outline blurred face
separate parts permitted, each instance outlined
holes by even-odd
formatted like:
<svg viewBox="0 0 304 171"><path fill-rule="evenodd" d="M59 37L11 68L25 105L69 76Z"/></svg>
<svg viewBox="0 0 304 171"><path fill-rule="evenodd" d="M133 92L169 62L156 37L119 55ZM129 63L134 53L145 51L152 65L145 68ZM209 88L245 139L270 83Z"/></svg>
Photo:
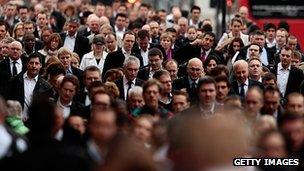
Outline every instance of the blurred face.
<svg viewBox="0 0 304 171"><path fill-rule="evenodd" d="M216 61L214 60L210 60L210 61L207 66L207 72L210 73L212 69L216 67L217 65Z"/></svg>
<svg viewBox="0 0 304 171"><path fill-rule="evenodd" d="M69 36L74 36L76 33L78 29L78 23L69 23L68 26L68 32Z"/></svg>
<svg viewBox="0 0 304 171"><path fill-rule="evenodd" d="M162 39L161 40L161 46L166 50L170 49L172 45L172 43L170 39L168 38L164 38Z"/></svg>
<svg viewBox="0 0 304 171"><path fill-rule="evenodd" d="M106 111L104 112L98 111L100 112L93 113L94 116L89 125L90 132L93 139L99 144L106 144L113 138L117 131L116 122L116 118L114 113L110 111Z"/></svg>
<svg viewBox="0 0 304 171"><path fill-rule="evenodd" d="M172 108L175 113L181 112L182 111L186 109L190 106L190 102L188 101L187 100L186 96L182 95L174 95L172 101Z"/></svg>
<svg viewBox="0 0 304 171"><path fill-rule="evenodd" d="M144 104L144 100L142 94L134 94L128 97L128 99L129 107L131 110L142 107Z"/></svg>
<svg viewBox="0 0 304 171"><path fill-rule="evenodd" d="M173 80L177 79L177 75L178 71L177 65L174 63L168 63L165 67L165 68L170 74L171 79Z"/></svg>
<svg viewBox="0 0 304 171"><path fill-rule="evenodd" d="M5 12L6 16L10 17L15 15L16 10L16 6L12 5L8 5L6 8Z"/></svg>
<svg viewBox="0 0 304 171"><path fill-rule="evenodd" d="M99 72L97 71L86 71L85 74L85 78L84 83L86 87L86 88L90 87L91 83L95 81L101 81L101 76Z"/></svg>
<svg viewBox="0 0 304 171"><path fill-rule="evenodd" d="M231 26L231 30L233 35L235 36L239 36L242 26L242 24L236 21L234 21Z"/></svg>
<svg viewBox="0 0 304 171"><path fill-rule="evenodd" d="M177 33L173 32L168 32L172 38L172 42L175 42L176 41Z"/></svg>
<svg viewBox="0 0 304 171"><path fill-rule="evenodd" d="M130 49L132 49L135 42L135 36L131 34L126 34L123 40L123 45L124 49L128 52L132 50Z"/></svg>
<svg viewBox="0 0 304 171"><path fill-rule="evenodd" d="M105 45L103 44L98 44L100 43L96 44L93 44L93 49L94 53L99 54L100 54L104 51Z"/></svg>
<svg viewBox="0 0 304 171"><path fill-rule="evenodd" d="M234 52L238 51L239 49L240 51L241 46L239 42L233 42L233 44L232 44Z"/></svg>
<svg viewBox="0 0 304 171"><path fill-rule="evenodd" d="M217 82L216 85L217 88L216 91L217 89L216 94L216 99L220 102L221 102L226 98L228 94L230 89L229 88L227 84L227 82L223 81L219 81L221 82Z"/></svg>
<svg viewBox="0 0 304 171"><path fill-rule="evenodd" d="M275 37L276 32L275 34L275 29L273 28L268 28L270 29L266 30L266 38L270 40L273 40L276 36Z"/></svg>
<svg viewBox="0 0 304 171"><path fill-rule="evenodd" d="M105 6L101 5L97 5L95 10L95 14L99 17L106 15L105 14Z"/></svg>
<svg viewBox="0 0 304 171"><path fill-rule="evenodd" d="M264 87L271 86L276 86L277 84L275 80L273 79L269 79L271 80L264 80L263 83Z"/></svg>
<svg viewBox="0 0 304 171"><path fill-rule="evenodd" d="M114 36L113 35L110 35L106 36L106 47L111 51L115 50L116 46L117 46L117 42Z"/></svg>
<svg viewBox="0 0 304 171"><path fill-rule="evenodd" d="M33 49L35 45L35 39L34 35L26 35L24 38L24 47L26 48Z"/></svg>
<svg viewBox="0 0 304 171"><path fill-rule="evenodd" d="M250 76L261 76L262 74L262 66L260 62L256 60L252 60L249 64L249 72Z"/></svg>
<svg viewBox="0 0 304 171"><path fill-rule="evenodd" d="M286 32L285 31L277 30L276 35L276 40L279 46L280 44L281 46L285 44L286 44Z"/></svg>
<svg viewBox="0 0 304 171"><path fill-rule="evenodd" d="M152 22L148 25L150 26L151 36L153 37L157 37L159 34L159 24L156 22Z"/></svg>
<svg viewBox="0 0 304 171"><path fill-rule="evenodd" d="M144 118L139 118L136 122L134 129L134 133L136 137L137 138L143 142L149 142L151 139L152 131L153 127L151 122L148 119Z"/></svg>
<svg viewBox="0 0 304 171"><path fill-rule="evenodd" d="M5 43L1 43L1 49L0 49L2 56L8 56L10 52L10 45Z"/></svg>
<svg viewBox="0 0 304 171"><path fill-rule="evenodd" d="M128 81L133 81L137 76L139 69L139 65L134 61L133 61L129 63L124 69L125 76Z"/></svg>
<svg viewBox="0 0 304 171"><path fill-rule="evenodd" d="M63 102L67 102L67 103L72 101L74 96L75 96L76 92L76 85L72 84L74 83L69 82L65 82L60 89L60 95L59 93L60 98Z"/></svg>
<svg viewBox="0 0 304 171"><path fill-rule="evenodd" d="M290 142L293 151L298 151L302 147L304 140L304 127L303 120L295 120L293 121L287 121L287 122L283 124L281 129L284 135L287 139L288 142Z"/></svg>
<svg viewBox="0 0 304 171"><path fill-rule="evenodd" d="M83 120L81 117L77 116L71 116L68 121L71 126L82 134L80 135L83 135L85 133L86 129L84 118Z"/></svg>
<svg viewBox="0 0 304 171"><path fill-rule="evenodd" d="M146 7L140 7L139 10L139 17L146 17L148 13L148 8Z"/></svg>
<svg viewBox="0 0 304 171"><path fill-rule="evenodd" d="M180 27L179 32L182 34L186 33L188 27L188 23L187 22L189 21L185 20L181 19L180 21L179 19L178 26Z"/></svg>
<svg viewBox="0 0 304 171"><path fill-rule="evenodd" d="M272 133L274 134L271 134L263 140L265 141L263 143L262 141L262 146L263 156L261 157L270 158L282 158L286 157L287 153L286 150L285 143L284 139L281 134L277 133Z"/></svg>
<svg viewBox="0 0 304 171"><path fill-rule="evenodd" d="M43 41L46 42L50 36L52 34L50 30L47 30L43 32L41 36Z"/></svg>
<svg viewBox="0 0 304 171"><path fill-rule="evenodd" d="M10 45L10 58L13 60L17 60L21 57L22 53L22 47L21 43L16 42L12 42Z"/></svg>
<svg viewBox="0 0 304 171"><path fill-rule="evenodd" d="M246 110L254 117L256 117L256 116L260 111L260 110L263 106L263 102L262 97L263 99L262 95L257 92L258 91L253 90L252 91L248 91L245 97L245 101L244 102Z"/></svg>
<svg viewBox="0 0 304 171"><path fill-rule="evenodd" d="M288 38L288 41L287 46L291 48L292 50L296 50L297 48L297 39L292 39Z"/></svg>
<svg viewBox="0 0 304 171"><path fill-rule="evenodd" d="M280 104L280 96L278 92L273 93L271 92L265 92L264 95L264 109L266 110L267 114L273 115L276 110L277 110Z"/></svg>
<svg viewBox="0 0 304 171"><path fill-rule="evenodd" d="M110 96L107 94L100 93L96 94L93 98L92 105L93 108L96 108L102 110L106 110L110 108L111 102Z"/></svg>
<svg viewBox="0 0 304 171"><path fill-rule="evenodd" d="M149 56L149 63L151 67L152 70L155 71L160 70L161 68L162 63L163 61L160 57L159 55L154 55L156 56Z"/></svg>
<svg viewBox="0 0 304 171"><path fill-rule="evenodd" d="M0 39L2 40L6 35L7 31L4 25L0 25Z"/></svg>
<svg viewBox="0 0 304 171"><path fill-rule="evenodd" d="M292 96L288 98L288 102L286 106L286 110L290 111L292 113L302 115L304 114L304 100L303 96Z"/></svg>
<svg viewBox="0 0 304 171"><path fill-rule="evenodd" d="M242 19L247 19L248 15L248 9L246 7L242 7L239 9L239 13Z"/></svg>
<svg viewBox="0 0 304 171"><path fill-rule="evenodd" d="M46 14L43 14L39 13L37 17L37 23L40 28L42 28L46 26L47 26L48 22Z"/></svg>
<svg viewBox="0 0 304 171"><path fill-rule="evenodd" d="M71 65L74 67L79 68L79 62L77 58L73 56L71 59Z"/></svg>
<svg viewBox="0 0 304 171"><path fill-rule="evenodd" d="M239 83L244 83L248 78L248 76L249 74L247 65L243 64L238 64L240 65L235 66L234 71L236 78Z"/></svg>
<svg viewBox="0 0 304 171"><path fill-rule="evenodd" d="M192 80L195 80L199 78L203 75L203 70L202 63L198 61L194 61L190 63L189 63L187 68L187 72L189 76Z"/></svg>
<svg viewBox="0 0 304 171"><path fill-rule="evenodd" d="M205 35L202 41L202 46L204 50L208 50L211 49L214 43L214 37L213 37L209 35Z"/></svg>
<svg viewBox="0 0 304 171"><path fill-rule="evenodd" d="M15 32L15 36L18 37L22 37L24 34L24 28L22 24L21 24L17 26Z"/></svg>
<svg viewBox="0 0 304 171"><path fill-rule="evenodd" d="M197 21L199 20L200 14L201 13L200 10L196 9L195 9L191 12L191 16L192 20Z"/></svg>
<svg viewBox="0 0 304 171"><path fill-rule="evenodd" d="M33 24L24 24L24 27L25 33L33 33L34 32L34 28ZM0 25L0 27L1 27L1 26Z"/></svg>
<svg viewBox="0 0 304 171"><path fill-rule="evenodd" d="M299 66L301 61L299 61L301 60L295 57L292 57L291 60L291 66L297 67L298 69Z"/></svg>
<svg viewBox="0 0 304 171"><path fill-rule="evenodd" d="M283 68L285 68L285 69L289 67L291 63L292 53L292 52L293 51L289 50L282 49L280 55L280 60Z"/></svg>
<svg viewBox="0 0 304 171"><path fill-rule="evenodd" d="M143 38L139 38L138 40L138 43L140 47L140 49L144 50L145 51L149 50L148 49L149 42L149 38L147 37Z"/></svg>
<svg viewBox="0 0 304 171"><path fill-rule="evenodd" d="M215 102L216 96L216 85L211 83L206 83L208 84L203 84L199 87L198 92L199 97L200 101L201 104L206 105L210 105Z"/></svg>
<svg viewBox="0 0 304 171"><path fill-rule="evenodd" d="M39 58L32 58L28 61L27 68L27 72L29 77L33 77L32 78L37 76L38 75L41 68L41 64L39 60Z"/></svg>
<svg viewBox="0 0 304 171"><path fill-rule="evenodd" d="M251 45L248 49L249 53L249 57L259 57L260 55L260 50L259 46L255 45Z"/></svg>
<svg viewBox="0 0 304 171"><path fill-rule="evenodd" d="M96 34L97 33L99 33L100 23L99 19L92 19L89 24L89 27L92 32Z"/></svg>
<svg viewBox="0 0 304 171"><path fill-rule="evenodd" d="M71 65L71 57L72 59L71 54L61 54L57 56L59 57L59 59L63 65L66 69Z"/></svg>
<svg viewBox="0 0 304 171"><path fill-rule="evenodd" d="M28 10L26 8L23 8L19 9L19 16L22 22L23 22L27 21L29 17L28 14Z"/></svg>
<svg viewBox="0 0 304 171"><path fill-rule="evenodd" d="M52 43L50 45L50 49L53 50L54 50L58 49L59 43L59 39L57 38L53 38L50 43Z"/></svg>
<svg viewBox="0 0 304 171"><path fill-rule="evenodd" d="M197 36L196 29L192 28L190 29L188 29L187 36L190 41L194 41L195 40Z"/></svg>
<svg viewBox="0 0 304 171"><path fill-rule="evenodd" d="M163 75L159 78L159 80L163 85L163 86L164 90L163 88L164 93L168 94L171 93L172 89L172 81L170 75L165 74Z"/></svg>
<svg viewBox="0 0 304 171"><path fill-rule="evenodd" d="M158 99L160 95L159 89L157 85L152 85L145 90L147 91L144 91L144 100L146 104L147 105L152 107L157 106L158 106Z"/></svg>
<svg viewBox="0 0 304 171"><path fill-rule="evenodd" d="M253 38L252 42L253 41L252 43L255 43L259 45L260 47L264 47L265 43L265 36L263 35L254 35Z"/></svg>
<svg viewBox="0 0 304 171"><path fill-rule="evenodd" d="M119 18L118 16L115 22L116 27L121 30L125 27L126 23L126 18L122 17L119 16Z"/></svg>

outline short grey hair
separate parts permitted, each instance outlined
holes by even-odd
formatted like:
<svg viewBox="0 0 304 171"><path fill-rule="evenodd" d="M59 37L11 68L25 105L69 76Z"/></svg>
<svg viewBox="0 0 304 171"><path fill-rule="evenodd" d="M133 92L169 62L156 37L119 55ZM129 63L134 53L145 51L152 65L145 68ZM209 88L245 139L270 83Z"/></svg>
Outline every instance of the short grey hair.
<svg viewBox="0 0 304 171"><path fill-rule="evenodd" d="M124 62L123 67L126 68L131 62L135 62L138 66L139 68L140 66L140 62L138 58L134 56L129 56Z"/></svg>
<svg viewBox="0 0 304 171"><path fill-rule="evenodd" d="M248 69L248 66L249 68L247 61L246 61L242 59L243 60L237 60L233 65L233 70L235 70L235 68L241 65L246 65Z"/></svg>
<svg viewBox="0 0 304 171"><path fill-rule="evenodd" d="M142 95L143 91L143 88L139 86L135 86L131 88L128 93L128 97L130 97L134 95Z"/></svg>

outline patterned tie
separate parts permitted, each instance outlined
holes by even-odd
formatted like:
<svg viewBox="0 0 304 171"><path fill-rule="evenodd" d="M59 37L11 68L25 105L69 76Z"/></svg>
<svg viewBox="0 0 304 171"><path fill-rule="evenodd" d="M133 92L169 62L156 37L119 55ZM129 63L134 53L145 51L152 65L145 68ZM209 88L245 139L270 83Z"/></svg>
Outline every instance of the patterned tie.
<svg viewBox="0 0 304 171"><path fill-rule="evenodd" d="M206 59L206 52L203 50L201 53L201 57L200 58L203 63Z"/></svg>

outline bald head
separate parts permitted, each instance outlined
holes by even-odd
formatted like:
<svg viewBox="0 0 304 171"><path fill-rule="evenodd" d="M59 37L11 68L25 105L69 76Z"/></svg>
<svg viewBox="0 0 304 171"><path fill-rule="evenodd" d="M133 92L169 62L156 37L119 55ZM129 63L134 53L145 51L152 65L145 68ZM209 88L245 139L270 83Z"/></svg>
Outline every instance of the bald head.
<svg viewBox="0 0 304 171"><path fill-rule="evenodd" d="M249 72L248 63L244 60L240 60L236 61L233 65L233 70L235 75L238 82L242 84L242 83L246 83L245 82L248 78Z"/></svg>

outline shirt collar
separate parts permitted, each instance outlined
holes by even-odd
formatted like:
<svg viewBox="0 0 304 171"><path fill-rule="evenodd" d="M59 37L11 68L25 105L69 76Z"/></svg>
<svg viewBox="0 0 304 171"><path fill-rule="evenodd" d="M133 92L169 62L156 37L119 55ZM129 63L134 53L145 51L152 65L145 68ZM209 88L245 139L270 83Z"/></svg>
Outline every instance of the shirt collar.
<svg viewBox="0 0 304 171"><path fill-rule="evenodd" d="M126 51L125 50L123 47L122 50L123 54L127 54L129 55L131 54Z"/></svg>
<svg viewBox="0 0 304 171"><path fill-rule="evenodd" d="M286 69L283 68L281 62L278 64L278 70L289 70L290 72L291 68L291 65L288 65L290 66Z"/></svg>
<svg viewBox="0 0 304 171"><path fill-rule="evenodd" d="M72 36L69 35L67 31L66 36L73 39L76 39L77 33L77 32Z"/></svg>
<svg viewBox="0 0 304 171"><path fill-rule="evenodd" d="M249 86L249 80L247 78L246 80L243 84L246 86ZM238 82L238 86L241 86L241 83Z"/></svg>
<svg viewBox="0 0 304 171"><path fill-rule="evenodd" d="M128 85L128 81L129 82L124 75L123 79L124 85ZM132 84L136 85L135 84L135 81L136 77L133 81L132 79Z"/></svg>
<svg viewBox="0 0 304 171"><path fill-rule="evenodd" d="M17 59L18 60L13 60L10 58L9 57L10 63L14 63L12 62L15 61L19 64L21 64L22 63L21 58Z"/></svg>
<svg viewBox="0 0 304 171"><path fill-rule="evenodd" d="M38 80L38 75L33 78L32 79L28 77L27 73L26 71L23 75L24 80L25 79L34 80L36 83Z"/></svg>
<svg viewBox="0 0 304 171"><path fill-rule="evenodd" d="M117 26L115 24L114 28L115 26L115 31L124 32L125 32L126 28L124 26L122 30L119 30Z"/></svg>
<svg viewBox="0 0 304 171"><path fill-rule="evenodd" d="M59 96L57 103L59 106L59 107L63 108L66 107L70 107L72 105L72 101L68 103L70 104L66 105L66 106L61 103L60 98Z"/></svg>

